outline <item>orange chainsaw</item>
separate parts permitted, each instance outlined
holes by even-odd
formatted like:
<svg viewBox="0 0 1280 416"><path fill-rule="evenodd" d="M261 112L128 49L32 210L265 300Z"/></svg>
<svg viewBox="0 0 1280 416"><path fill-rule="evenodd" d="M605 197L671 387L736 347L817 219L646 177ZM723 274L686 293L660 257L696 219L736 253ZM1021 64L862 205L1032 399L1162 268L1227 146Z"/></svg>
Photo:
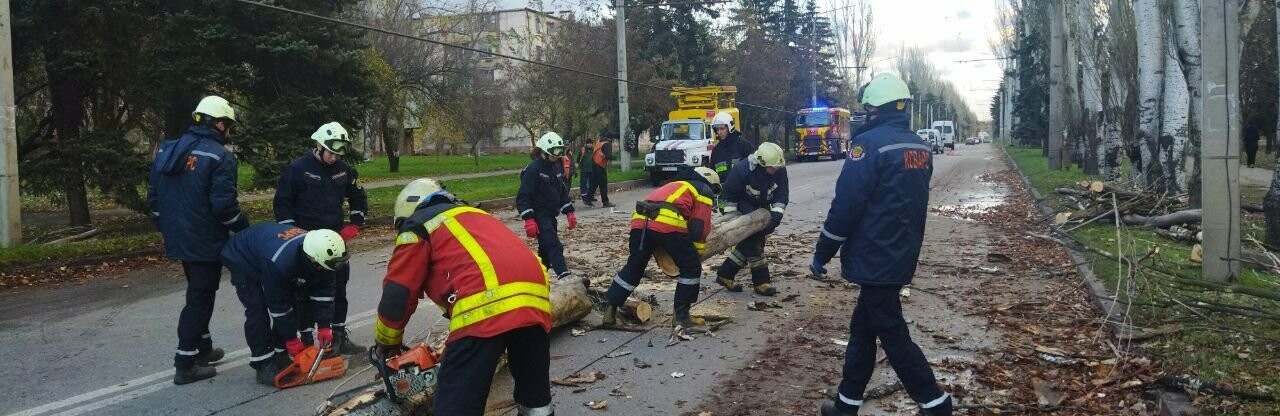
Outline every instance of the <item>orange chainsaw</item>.
<svg viewBox="0 0 1280 416"><path fill-rule="evenodd" d="M325 358L327 349L321 349L315 346L309 346L293 358L293 363L275 377L274 384L278 389L285 389L341 377L346 373L346 363L342 356Z"/></svg>
<svg viewBox="0 0 1280 416"><path fill-rule="evenodd" d="M388 359L378 351L376 346L370 347L369 356L370 363L376 368L384 382L387 395L394 400L398 400L422 393L433 387L437 384L439 355L424 343L420 343L397 356Z"/></svg>

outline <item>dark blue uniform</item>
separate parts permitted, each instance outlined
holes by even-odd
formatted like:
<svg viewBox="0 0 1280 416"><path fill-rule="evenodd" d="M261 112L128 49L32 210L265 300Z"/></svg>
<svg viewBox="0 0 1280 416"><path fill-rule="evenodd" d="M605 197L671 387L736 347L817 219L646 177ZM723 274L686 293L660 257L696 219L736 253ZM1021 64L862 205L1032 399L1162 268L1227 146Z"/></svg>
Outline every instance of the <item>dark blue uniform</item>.
<svg viewBox="0 0 1280 416"><path fill-rule="evenodd" d="M358 183L358 172L341 160L331 165L325 164L313 150L295 160L282 171L273 203L275 217L278 223L293 225L306 230L328 229L337 232L344 226L344 216L355 226L363 227L368 206L366 192ZM333 327L337 330L344 328L348 307L346 287L350 279L350 265L345 265L334 272L336 280L335 306ZM304 327L303 332L309 334L312 317L304 299L299 299L299 310ZM349 216L343 209L344 199L350 207Z"/></svg>
<svg viewBox="0 0 1280 416"><path fill-rule="evenodd" d="M854 406L861 406L864 391L875 367L876 339L880 340L891 364L911 398L927 409L948 403L948 396L937 387L933 372L920 349L911 339L901 309L899 290L912 280L923 241L929 194L929 184L933 170L931 148L910 130L907 113L889 113L872 119L853 140L837 182L833 201L815 250L815 268L824 265L839 251L842 275L846 280L861 285L859 297L851 319L849 341L838 403L847 412Z"/></svg>
<svg viewBox="0 0 1280 416"><path fill-rule="evenodd" d="M768 209L771 215L771 224L764 230L748 237L738 244L729 254L717 272L718 278L732 281L740 270L745 267L750 267L753 285L760 285L770 283L768 265L763 256L767 237L781 221L789 201L789 179L785 168L778 168L775 174L770 175L763 166L757 166L749 161L733 165L723 183L723 188L720 198L720 204L730 210L735 209L744 216L758 209Z"/></svg>
<svg viewBox="0 0 1280 416"><path fill-rule="evenodd" d="M568 189L562 178L564 174L562 165L548 161L543 157L537 157L521 172L521 180L516 201L516 207L522 219L534 218L540 231L537 236L538 244L538 253L544 264L556 272L557 278L565 278L569 273L563 252L563 246L558 237L557 215L574 212L574 207L569 198Z"/></svg>
<svg viewBox="0 0 1280 416"><path fill-rule="evenodd" d="M148 201L154 221L162 233L166 256L182 262L187 284L185 305L180 315L178 326L179 343L175 357L175 367L186 369L192 366L197 355L212 350L212 342L208 328L221 275L219 253L231 232L243 229L249 225L248 218L241 212L237 199L237 162L233 154L223 147L223 136L208 126L193 126L180 138L164 142L157 151L148 182Z"/></svg>
<svg viewBox="0 0 1280 416"><path fill-rule="evenodd" d="M251 352L250 363L255 369L266 365L275 353L283 352L283 342L298 337L299 322L293 308L295 295L300 291L309 297L317 326L326 329L332 322L335 285L332 273L325 273L302 253L302 244L307 231L290 225L266 223L254 226L235 235L222 250L221 257L232 274L231 282L236 287L237 295L246 309L245 336Z"/></svg>
<svg viewBox="0 0 1280 416"><path fill-rule="evenodd" d="M711 168L722 176L726 175L736 163L750 156L756 149L756 145L742 138L740 132L730 132L726 138L715 145L710 156L709 163Z"/></svg>

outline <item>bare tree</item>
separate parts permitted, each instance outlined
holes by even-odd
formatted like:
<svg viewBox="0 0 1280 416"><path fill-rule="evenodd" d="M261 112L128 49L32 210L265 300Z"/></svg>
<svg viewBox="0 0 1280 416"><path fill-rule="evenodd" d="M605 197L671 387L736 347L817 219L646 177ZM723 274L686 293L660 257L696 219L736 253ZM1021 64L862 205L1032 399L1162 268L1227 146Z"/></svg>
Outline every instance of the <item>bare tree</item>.
<svg viewBox="0 0 1280 416"><path fill-rule="evenodd" d="M1133 6L1137 38L1139 117L1141 164L1138 174L1144 184L1151 185L1160 179L1161 170L1159 164L1159 144L1162 82L1164 77L1165 49L1160 6L1158 0L1135 0Z"/></svg>
<svg viewBox="0 0 1280 416"><path fill-rule="evenodd" d="M862 84L862 74L868 68L872 58L875 54L879 31L874 18L874 12L869 0L840 0L833 3L833 10L835 17L832 21L835 38L837 62L843 63L850 63L857 68L852 68L853 78L853 84L855 88Z"/></svg>

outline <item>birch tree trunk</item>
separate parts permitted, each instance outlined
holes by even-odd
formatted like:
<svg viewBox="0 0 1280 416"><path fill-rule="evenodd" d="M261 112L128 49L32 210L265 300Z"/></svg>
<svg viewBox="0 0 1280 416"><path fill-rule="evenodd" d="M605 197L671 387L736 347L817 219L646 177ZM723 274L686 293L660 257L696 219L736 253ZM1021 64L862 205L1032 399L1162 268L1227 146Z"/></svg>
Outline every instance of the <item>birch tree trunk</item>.
<svg viewBox="0 0 1280 416"><path fill-rule="evenodd" d="M1174 31L1176 35L1177 54L1187 86L1189 101L1187 124L1187 142L1184 165L1189 174L1189 178L1185 186L1190 195L1190 205L1194 208L1200 207L1200 167L1201 161L1199 157L1200 135L1199 123L1201 108L1201 50L1200 15L1199 0L1173 0L1172 10Z"/></svg>
<svg viewBox="0 0 1280 416"><path fill-rule="evenodd" d="M1078 28L1076 29L1078 50L1081 58L1080 73L1081 102L1082 108L1080 120L1082 124L1081 130L1086 136L1081 144L1085 146L1082 153L1086 155L1084 166L1085 173L1093 175L1101 174L1101 166L1106 157L1105 149L1102 145L1103 127L1101 120L1103 111L1101 82L1099 65L1100 57L1097 40L1097 29L1094 22L1094 0L1077 0L1075 4Z"/></svg>
<svg viewBox="0 0 1280 416"><path fill-rule="evenodd" d="M1168 36L1166 44L1164 79L1161 99L1160 162L1163 173L1163 180L1157 189L1174 194L1187 192L1186 165L1188 134L1188 120L1190 100L1190 95L1173 36Z"/></svg>
<svg viewBox="0 0 1280 416"><path fill-rule="evenodd" d="M1161 107L1160 103L1166 50L1163 40L1163 24L1158 0L1135 0L1133 4L1137 42L1138 78L1139 127L1141 162L1139 178L1142 183L1149 187L1158 183L1162 174L1159 159L1159 143Z"/></svg>
<svg viewBox="0 0 1280 416"><path fill-rule="evenodd" d="M1103 93L1106 100L1106 110L1102 114L1101 128L1103 132L1103 143L1100 147L1100 173L1105 182L1114 182L1120 180L1124 151L1123 130L1122 125L1125 115L1124 100L1121 92L1124 84L1115 73L1113 69L1108 68L1105 73L1102 84Z"/></svg>

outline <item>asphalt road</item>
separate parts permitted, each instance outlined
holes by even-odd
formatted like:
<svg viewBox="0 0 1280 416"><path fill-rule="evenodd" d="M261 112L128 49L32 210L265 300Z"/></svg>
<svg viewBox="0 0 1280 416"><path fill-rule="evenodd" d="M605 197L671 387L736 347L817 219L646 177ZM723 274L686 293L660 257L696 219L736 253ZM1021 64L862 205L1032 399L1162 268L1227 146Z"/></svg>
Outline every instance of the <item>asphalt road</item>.
<svg viewBox="0 0 1280 416"><path fill-rule="evenodd" d="M0 367L0 413L29 416L52 414L162 415L243 414L310 414L339 384L333 381L281 391L254 383L242 332L243 311L226 276L218 295L211 330L215 344L229 353L219 365L217 378L180 387L172 384L172 357L176 341L176 316L182 305L184 283L179 269L172 266L95 279L75 287L8 291L0 295L0 358L9 364ZM767 338L757 327L765 315L746 312L745 305L756 298L751 293L716 292L707 272L701 302L694 311L734 314L736 320L717 334L667 347L670 330L656 329L646 333L592 331L577 338L562 330L553 334L551 376L558 379L578 371L599 371L609 377L574 394L574 388L554 388L557 415L596 414L582 403L609 399L609 414L677 414L690 410L715 388L719 379L750 363ZM789 165L792 201L777 237L797 245L810 247L828 207L842 160ZM368 346L372 338L371 325L390 246L389 233L361 236L364 249L353 257L353 278L348 290L351 303L348 324L357 340ZM993 163L1000 152L989 145L961 146L957 155L936 157L934 205L963 202L969 191L939 183L964 183ZM626 215L605 209L581 209L579 227L590 231L593 224L621 224ZM657 294L661 321L670 313L670 282L646 281L639 289ZM413 334L432 326L442 328L430 305L422 305L406 333ZM815 284L795 275L777 279L782 295L804 292ZM804 267L810 251L796 248L775 270ZM610 195L618 207L630 207L648 188ZM601 247L575 247L570 243L570 256L599 256ZM615 255L599 257L600 270L614 269L625 259ZM491 403L510 397L502 381L491 396ZM610 239L612 252L625 252L625 236ZM499 212L513 230L521 229L513 212ZM366 383L371 377L367 372L353 380L348 387ZM626 357L604 358L609 352L631 351ZM852 305L844 305L832 313L844 315ZM584 323L598 322L600 315L592 313ZM635 358L652 365L648 368L637 368ZM352 369L364 368L363 363L352 362ZM492 413L515 415L513 409ZM738 280L749 280L744 270ZM795 330L779 325L778 331ZM707 264L719 265L718 257Z"/></svg>

